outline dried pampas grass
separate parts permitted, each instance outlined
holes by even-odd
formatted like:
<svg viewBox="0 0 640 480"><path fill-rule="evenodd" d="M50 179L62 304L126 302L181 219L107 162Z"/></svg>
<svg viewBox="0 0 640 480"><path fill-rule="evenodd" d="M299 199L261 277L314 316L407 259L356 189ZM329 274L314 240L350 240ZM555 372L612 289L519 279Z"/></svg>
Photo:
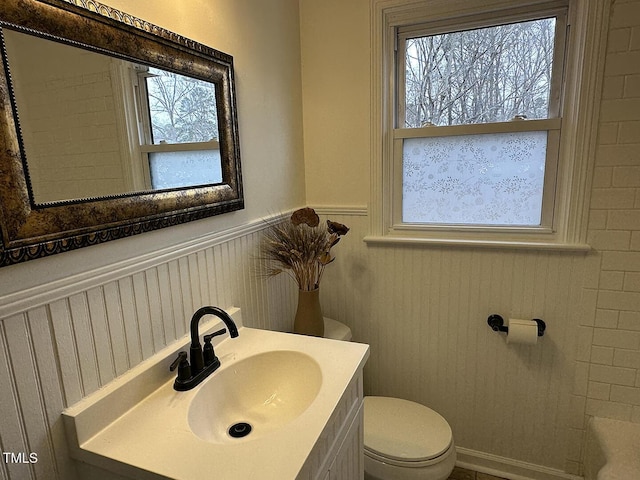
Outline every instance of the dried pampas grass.
<svg viewBox="0 0 640 480"><path fill-rule="evenodd" d="M349 228L344 225L328 220L326 225L321 225L318 216L312 208L304 208L295 211L289 219L281 223L272 225L266 230L262 240L262 254L268 265L265 274L268 278L284 272L290 275L296 282L300 290L310 291L318 288L325 268L329 264L336 258L331 255L331 248L338 243L340 237L348 232Z"/></svg>

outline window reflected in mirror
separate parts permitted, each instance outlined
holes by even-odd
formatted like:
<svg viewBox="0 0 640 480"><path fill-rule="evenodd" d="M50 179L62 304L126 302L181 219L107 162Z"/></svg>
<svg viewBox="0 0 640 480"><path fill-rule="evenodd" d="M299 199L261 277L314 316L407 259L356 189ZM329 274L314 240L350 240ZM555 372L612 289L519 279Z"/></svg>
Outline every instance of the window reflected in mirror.
<svg viewBox="0 0 640 480"><path fill-rule="evenodd" d="M160 189L218 183L222 182L222 174L218 138L218 127L214 84L155 68L138 65L136 67L138 81L135 88L141 108L140 115L141 122L140 135L142 160L149 168L150 189Z"/></svg>

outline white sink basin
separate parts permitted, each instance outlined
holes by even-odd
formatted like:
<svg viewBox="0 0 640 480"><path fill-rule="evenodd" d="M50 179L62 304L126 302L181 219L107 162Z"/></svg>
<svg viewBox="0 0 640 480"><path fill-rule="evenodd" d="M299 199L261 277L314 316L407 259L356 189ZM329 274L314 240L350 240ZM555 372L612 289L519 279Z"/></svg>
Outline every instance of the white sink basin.
<svg viewBox="0 0 640 480"><path fill-rule="evenodd" d="M175 372L169 372L169 366L181 351L189 348L190 339L187 335L64 412L71 454L85 468L96 468L119 474L119 478L192 480L207 475L218 480L277 480L301 478L313 478L331 444L323 443L337 434L333 430L357 406L352 396L356 387L361 389L361 371L368 354L368 346L351 342L344 342L243 327L239 309L230 312L240 331L237 339L224 336L214 338L215 351L222 366L194 389L180 392L174 390ZM248 422L252 428L249 435L234 439L227 432L235 422ZM222 322L213 317L200 325L200 335L221 329ZM91 469L83 478L98 478Z"/></svg>
<svg viewBox="0 0 640 480"><path fill-rule="evenodd" d="M316 398L322 383L322 375L320 367L314 359L302 352L285 350L260 353L241 360L227 368L223 367L208 378L197 391L189 407L188 422L191 429L201 439L215 443L237 442L247 439L253 440L281 428L306 410Z"/></svg>

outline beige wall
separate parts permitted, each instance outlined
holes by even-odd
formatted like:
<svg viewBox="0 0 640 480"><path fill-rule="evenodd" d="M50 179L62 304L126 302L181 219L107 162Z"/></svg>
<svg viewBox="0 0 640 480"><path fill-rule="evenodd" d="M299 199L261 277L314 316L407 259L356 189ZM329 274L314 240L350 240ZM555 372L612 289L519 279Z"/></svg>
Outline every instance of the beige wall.
<svg viewBox="0 0 640 480"><path fill-rule="evenodd" d="M304 143L307 203L311 205L366 205L369 200L370 128L370 60L369 1L363 0L317 2L302 0L300 4L301 14L302 73L304 124Z"/></svg>
<svg viewBox="0 0 640 480"><path fill-rule="evenodd" d="M324 278L323 297L326 313L350 325L357 340L371 343L372 353L364 374L367 393L403 396L433 406L449 420L464 459L476 464L491 463L507 470L532 469L548 475L579 474L585 424L591 414L640 422L640 298L639 294L640 248L640 139L640 0L617 0L611 18L589 229L592 250L588 255L440 247L367 246L361 240L370 230L367 210L328 210L332 217L354 227L336 249L338 258ZM370 46L369 7L372 0L326 1L301 0L302 69L307 202L311 205L351 207L369 203L370 141ZM509 346L485 324L491 312L518 318L543 318L549 327L544 339L535 347Z"/></svg>

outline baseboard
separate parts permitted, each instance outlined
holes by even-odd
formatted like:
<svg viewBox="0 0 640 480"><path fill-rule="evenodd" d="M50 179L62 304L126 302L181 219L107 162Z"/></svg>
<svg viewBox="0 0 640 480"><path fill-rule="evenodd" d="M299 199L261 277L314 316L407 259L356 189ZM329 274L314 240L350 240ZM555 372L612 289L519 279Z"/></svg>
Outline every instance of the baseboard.
<svg viewBox="0 0 640 480"><path fill-rule="evenodd" d="M461 447L456 447L457 457L456 466L484 473L511 480L584 480L583 477L569 474L559 470L506 458L472 450Z"/></svg>

